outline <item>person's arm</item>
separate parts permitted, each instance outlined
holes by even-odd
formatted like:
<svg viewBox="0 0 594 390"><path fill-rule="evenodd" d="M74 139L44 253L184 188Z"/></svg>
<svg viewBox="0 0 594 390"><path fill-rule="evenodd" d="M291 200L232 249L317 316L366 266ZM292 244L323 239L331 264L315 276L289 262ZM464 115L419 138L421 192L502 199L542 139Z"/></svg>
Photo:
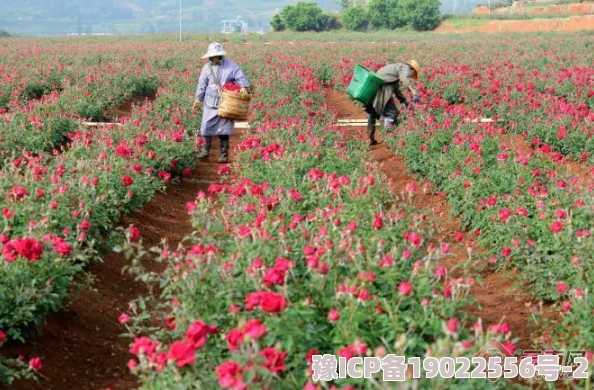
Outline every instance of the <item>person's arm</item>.
<svg viewBox="0 0 594 390"><path fill-rule="evenodd" d="M198 109L200 105L204 100L209 81L208 76L206 72L206 66L202 68L202 69L197 86L193 108Z"/></svg>
<svg viewBox="0 0 594 390"><path fill-rule="evenodd" d="M395 96L401 104L409 105L408 104L406 97L403 94L401 90L398 88L396 88L394 94Z"/></svg>
<svg viewBox="0 0 594 390"><path fill-rule="evenodd" d="M195 96L195 99L201 102L203 102L205 98L206 91L209 83L208 76L206 70L206 66L203 68L198 82L197 89Z"/></svg>

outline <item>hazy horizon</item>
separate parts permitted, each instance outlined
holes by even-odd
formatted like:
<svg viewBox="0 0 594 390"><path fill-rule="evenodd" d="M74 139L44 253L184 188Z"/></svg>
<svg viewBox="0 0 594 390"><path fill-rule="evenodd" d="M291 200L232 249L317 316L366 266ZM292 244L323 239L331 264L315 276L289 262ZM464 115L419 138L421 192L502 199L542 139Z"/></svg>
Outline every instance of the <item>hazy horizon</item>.
<svg viewBox="0 0 594 390"><path fill-rule="evenodd" d="M5 30L12 34L23 35L111 34L149 34L179 31L180 0L104 0L100 2L89 0L23 0L17 3L12 0L0 0L0 30ZM270 18L285 5L297 3L297 0L181 0L182 30L186 32L219 32L222 28L222 20L231 19L240 19L246 22L250 32L268 31ZM470 13L473 7L487 1L483 0L442 0L442 14L455 14ZM317 0L318 5L325 10L339 12L341 4L341 0Z"/></svg>

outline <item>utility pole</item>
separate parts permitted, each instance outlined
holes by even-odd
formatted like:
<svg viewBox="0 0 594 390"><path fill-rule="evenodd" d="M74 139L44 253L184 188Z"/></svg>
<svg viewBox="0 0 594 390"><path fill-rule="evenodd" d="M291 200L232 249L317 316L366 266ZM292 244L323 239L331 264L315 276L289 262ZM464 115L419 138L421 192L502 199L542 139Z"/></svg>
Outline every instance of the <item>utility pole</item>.
<svg viewBox="0 0 594 390"><path fill-rule="evenodd" d="M180 0L179 5L179 41L182 42L182 0Z"/></svg>
<svg viewBox="0 0 594 390"><path fill-rule="evenodd" d="M489 13L491 13L491 0L488 1Z"/></svg>

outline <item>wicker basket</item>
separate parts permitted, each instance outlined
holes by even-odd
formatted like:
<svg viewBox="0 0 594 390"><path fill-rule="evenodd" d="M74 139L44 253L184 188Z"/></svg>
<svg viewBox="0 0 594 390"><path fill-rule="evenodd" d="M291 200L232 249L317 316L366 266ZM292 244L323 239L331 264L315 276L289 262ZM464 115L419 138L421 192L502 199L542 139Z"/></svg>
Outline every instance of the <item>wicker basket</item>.
<svg viewBox="0 0 594 390"><path fill-rule="evenodd" d="M238 121L247 121L249 112L249 103L251 100L252 96L248 95L244 97L238 92L223 90L221 93L221 97L218 110L218 116L228 119Z"/></svg>

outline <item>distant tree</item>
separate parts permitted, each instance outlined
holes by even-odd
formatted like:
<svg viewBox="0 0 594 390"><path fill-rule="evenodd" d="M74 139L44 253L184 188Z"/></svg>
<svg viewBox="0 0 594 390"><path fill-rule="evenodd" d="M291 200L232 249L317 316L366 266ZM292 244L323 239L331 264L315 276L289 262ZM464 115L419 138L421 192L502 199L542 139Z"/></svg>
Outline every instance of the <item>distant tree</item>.
<svg viewBox="0 0 594 390"><path fill-rule="evenodd" d="M286 27L280 15L281 14L278 14L274 15L270 23L271 27L276 31L281 31L285 30Z"/></svg>
<svg viewBox="0 0 594 390"><path fill-rule="evenodd" d="M368 27L369 23L369 18L367 10L363 6L355 5L356 6L351 6L345 9L342 14L342 23L345 28L349 30L358 31L363 31Z"/></svg>
<svg viewBox="0 0 594 390"><path fill-rule="evenodd" d="M285 28L295 31L325 31L331 28L337 28L339 25L337 16L325 14L323 10L315 3L307 2L299 2L294 5L288 5L283 8L280 13L274 16L270 24L276 31L280 31Z"/></svg>
<svg viewBox="0 0 594 390"><path fill-rule="evenodd" d="M413 0L371 0L369 4L369 15L368 15L370 23L373 27L379 29L383 28L388 29L393 29L405 26L408 20L406 5L406 1L415 1Z"/></svg>
<svg viewBox="0 0 594 390"><path fill-rule="evenodd" d="M409 20L409 12L407 8L407 0L391 0L389 10L389 17L388 28L393 29L406 26Z"/></svg>
<svg viewBox="0 0 594 390"><path fill-rule="evenodd" d="M11 36L8 32L4 30L0 30L0 38L4 38L9 37Z"/></svg>
<svg viewBox="0 0 594 390"><path fill-rule="evenodd" d="M368 7L368 16L371 26L377 29L385 28L389 28L390 24L390 0L371 0Z"/></svg>
<svg viewBox="0 0 594 390"><path fill-rule="evenodd" d="M340 29L342 26L340 19L338 14L332 13L327 13L323 15L326 19L325 23L327 31L328 30L333 30Z"/></svg>
<svg viewBox="0 0 594 390"><path fill-rule="evenodd" d="M353 5L353 0L341 0L341 8L343 11L347 9Z"/></svg>
<svg viewBox="0 0 594 390"><path fill-rule="evenodd" d="M410 0L412 3L409 8L409 18L411 26L416 30L421 31L425 31L432 30L439 26L441 21L440 4L440 0Z"/></svg>

